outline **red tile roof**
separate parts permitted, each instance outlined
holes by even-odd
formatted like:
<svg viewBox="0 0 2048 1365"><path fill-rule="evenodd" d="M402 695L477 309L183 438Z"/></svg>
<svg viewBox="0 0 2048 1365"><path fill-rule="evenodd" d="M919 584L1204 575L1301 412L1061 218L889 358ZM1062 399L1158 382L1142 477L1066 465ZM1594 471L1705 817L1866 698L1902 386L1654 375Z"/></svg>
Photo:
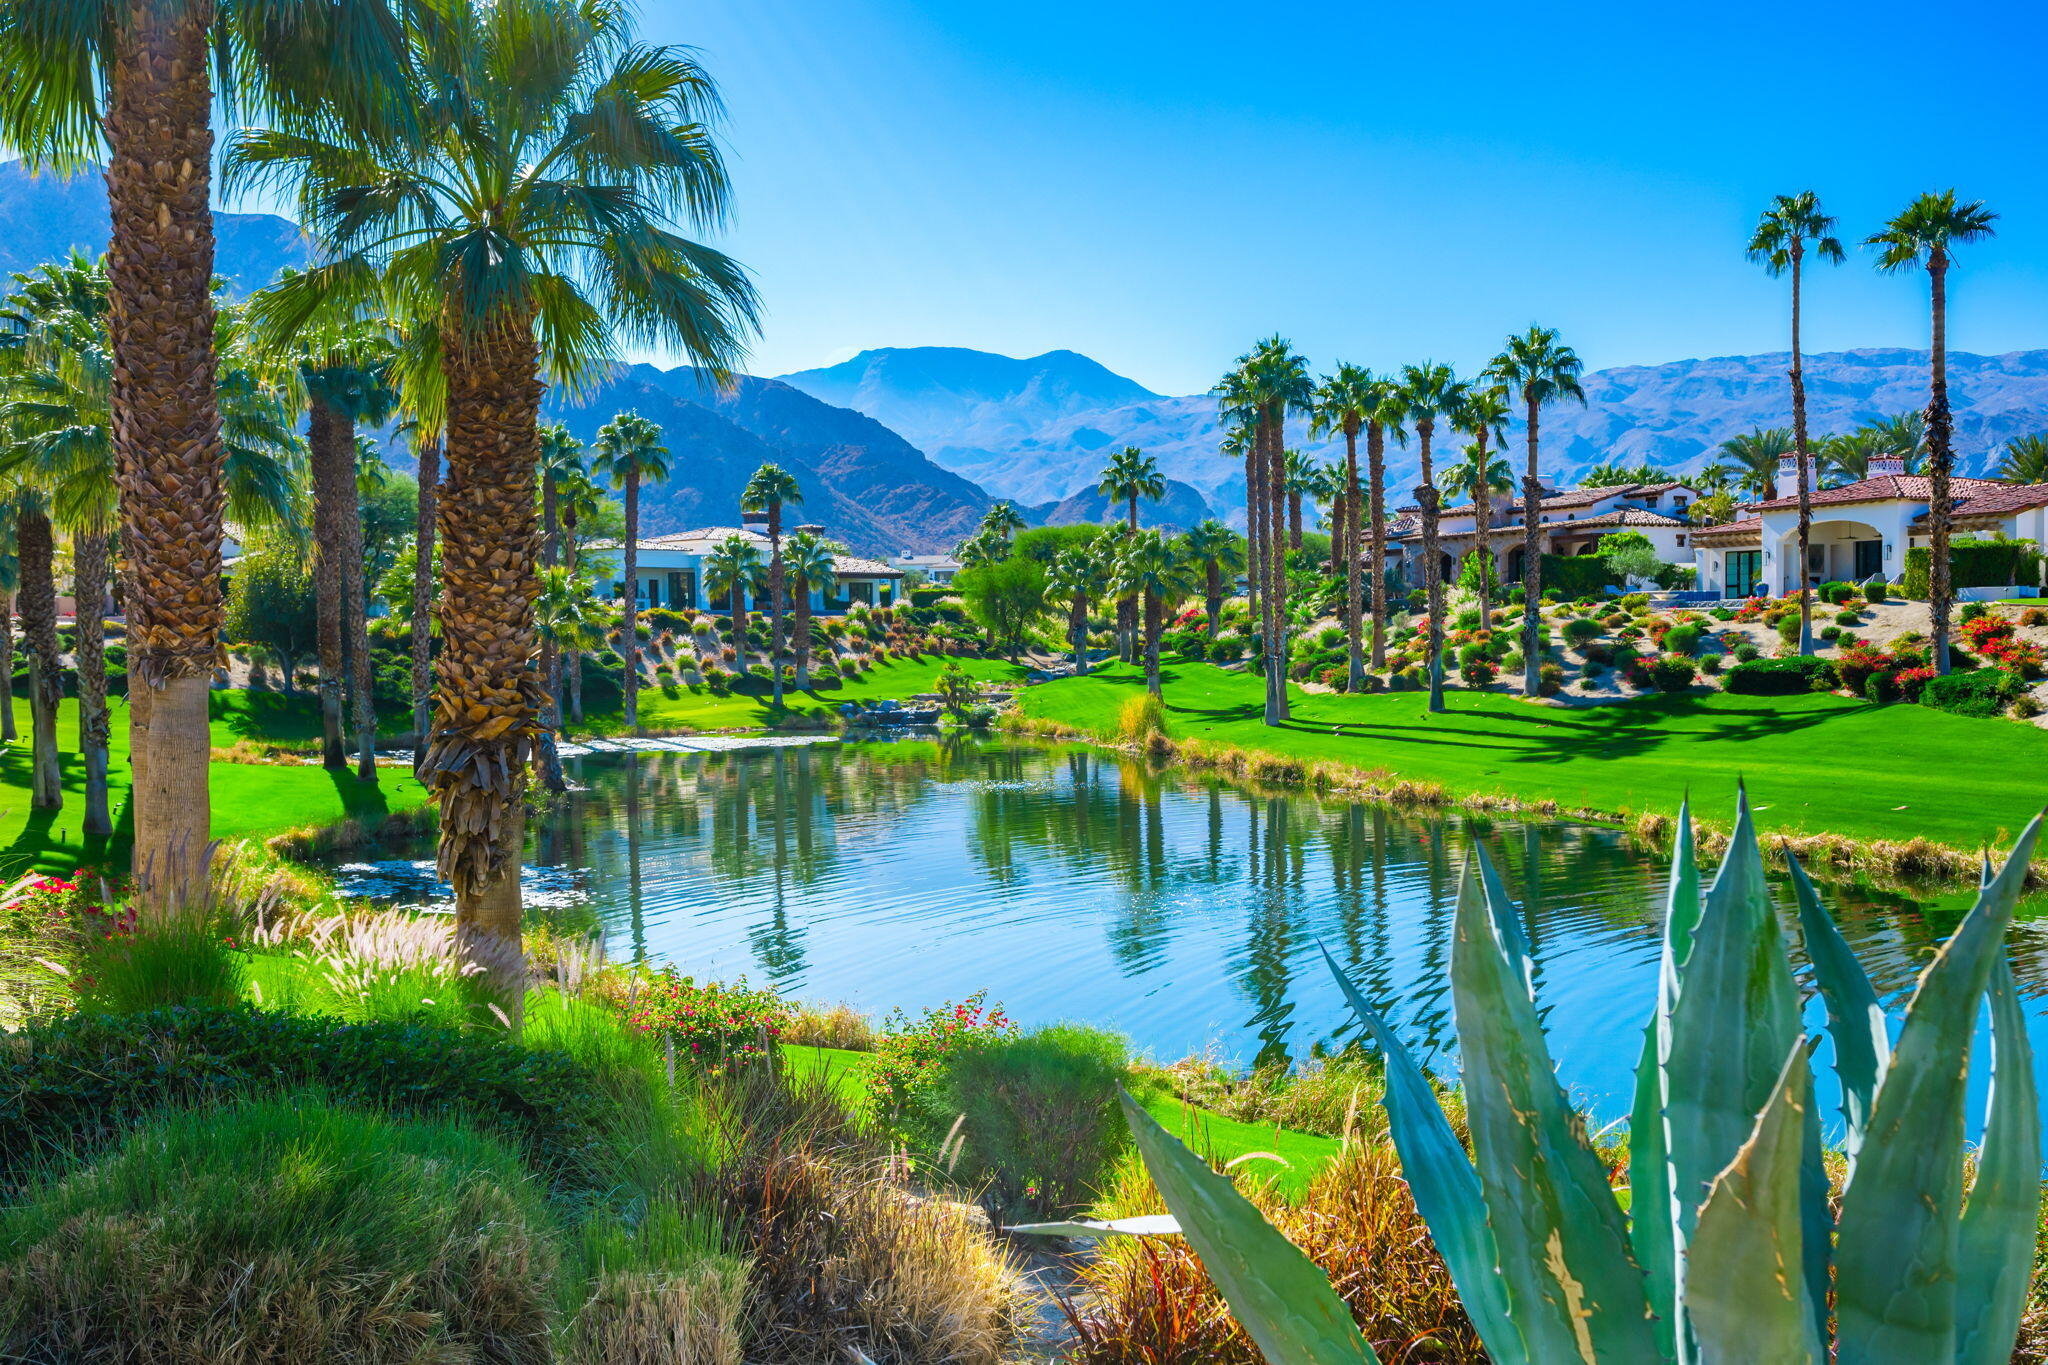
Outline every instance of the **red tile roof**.
<svg viewBox="0 0 2048 1365"><path fill-rule="evenodd" d="M1553 534L1565 534L1575 529L1586 528L1598 529L1621 526L1640 527L1684 528L1690 524L1681 519L1646 509L1623 507L1597 516L1564 523L1547 523L1547 529Z"/></svg>
<svg viewBox="0 0 2048 1365"><path fill-rule="evenodd" d="M2001 484L1993 485L1989 491L1977 492L1959 498L1952 503L1952 517L1957 520L2001 517L2015 512L2048 505L2048 484ZM1915 527L1928 521L1928 513L1922 513L1914 522ZM1966 481L1975 484L1983 481Z"/></svg>
<svg viewBox="0 0 2048 1365"><path fill-rule="evenodd" d="M1886 474L1872 477L1836 488L1816 490L1809 497L1810 506L1818 506L1887 501L1927 502L1931 497L1931 481L1927 476ZM2010 486L1995 480L1957 478L1951 480L1952 494L1958 498L1968 498ZM1796 508L1799 500L1796 495L1746 505L1746 511L1763 511Z"/></svg>
<svg viewBox="0 0 2048 1365"><path fill-rule="evenodd" d="M1750 539L1760 537L1761 518L1750 518L1745 520L1697 529L1693 532L1693 544L1698 545L1740 544Z"/></svg>

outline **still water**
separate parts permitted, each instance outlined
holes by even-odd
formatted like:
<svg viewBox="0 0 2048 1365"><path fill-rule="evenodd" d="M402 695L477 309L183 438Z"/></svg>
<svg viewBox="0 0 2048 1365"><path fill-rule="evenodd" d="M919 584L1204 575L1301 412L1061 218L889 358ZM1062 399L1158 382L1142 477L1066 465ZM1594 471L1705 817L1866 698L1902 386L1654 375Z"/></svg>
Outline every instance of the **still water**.
<svg viewBox="0 0 2048 1365"><path fill-rule="evenodd" d="M1076 1018L1112 1027L1161 1060L1206 1051L1233 1065L1270 1061L1350 1039L1351 1019L1316 950L1324 942L1412 1041L1446 1062L1452 1039L1446 966L1459 867L1472 843L1483 843L1522 902L1552 1048L1566 1084L1603 1119L1624 1113L1643 1023L1653 997L1665 862L1612 830L1568 823L1415 816L1368 805L1241 789L1078 748L955 739L790 746L752 751L597 753L566 762L574 788L530 835L527 903L603 927L612 957L669 962L698 975L771 983L789 998L849 1002L876 1017L985 991L1025 1024ZM1883 994L1904 991L1968 902L1833 882L1822 893ZM349 890L412 905L446 900L422 847L413 859L348 863L339 870ZM2048 1056L2042 992L2048 981L2048 935L2022 924L2011 941L2041 1056Z"/></svg>

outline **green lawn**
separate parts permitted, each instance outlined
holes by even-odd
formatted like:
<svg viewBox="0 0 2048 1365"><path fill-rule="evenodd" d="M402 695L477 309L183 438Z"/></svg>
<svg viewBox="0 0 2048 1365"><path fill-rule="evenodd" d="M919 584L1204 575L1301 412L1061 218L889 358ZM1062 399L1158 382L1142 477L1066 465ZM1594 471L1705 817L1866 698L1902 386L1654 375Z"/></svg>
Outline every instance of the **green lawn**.
<svg viewBox="0 0 2048 1365"><path fill-rule="evenodd" d="M11 878L26 870L65 871L87 864L120 864L133 831L126 808L128 785L128 730L125 698L112 698L110 749L110 799L117 827L114 837L88 839L81 833L84 771L76 753L76 701L67 698L60 706L58 729L65 803L59 812L30 811L29 706L24 698L13 703L20 740L0 750L0 877ZM335 823L349 816L370 817L420 806L428 793L403 768L382 768L376 785L360 782L351 772L336 774L314 765L212 763L210 781L214 836L226 838L270 834L297 828ZM249 735L237 728L259 713L280 726L293 720L290 707L273 712L268 694L218 693L213 728L215 744L226 746ZM317 716L304 700L317 737Z"/></svg>
<svg viewBox="0 0 2048 1365"><path fill-rule="evenodd" d="M1835 696L1749 697L1716 693L1580 708L1534 705L1502 693L1450 691L1445 714L1431 716L1422 693L1293 694L1293 721L1276 729L1262 725L1262 684L1256 676L1195 663L1169 666L1164 689L1169 729L1175 738L1203 738L1295 757L1337 760L1403 778L1439 782L1455 795L1496 794L1611 812L1674 812L1689 790L1703 819L1727 823L1737 780L1746 778L1761 829L1900 840L1920 835L1965 849L2006 842L2048 799L2048 732L2012 721L1968 719L1913 705L1882 706ZM1021 694L1023 712L1096 733L1110 733L1119 707L1143 685L1135 670L1114 666L1092 676L1043 684Z"/></svg>
<svg viewBox="0 0 2048 1365"><path fill-rule="evenodd" d="M932 691L947 658L931 654L920 659L886 661L832 689L786 693L786 706L779 712L766 696L742 695L714 696L709 691L678 687L673 697L658 688L643 689L639 695L640 720L644 729L660 731L775 727L796 718L831 718L842 703L899 699ZM1021 679L1023 670L1004 661L963 658L954 661L978 681L1005 682ZM603 728L616 729L617 715L590 717Z"/></svg>

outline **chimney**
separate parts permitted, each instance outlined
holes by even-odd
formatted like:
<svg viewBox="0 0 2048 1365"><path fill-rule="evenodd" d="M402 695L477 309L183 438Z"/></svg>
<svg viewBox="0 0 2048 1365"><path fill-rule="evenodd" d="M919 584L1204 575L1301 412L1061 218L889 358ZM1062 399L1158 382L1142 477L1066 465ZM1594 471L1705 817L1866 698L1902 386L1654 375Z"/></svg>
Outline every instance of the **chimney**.
<svg viewBox="0 0 2048 1365"><path fill-rule="evenodd" d="M1778 497L1797 497L1799 489L1797 471L1798 461L1795 453L1788 452L1780 457L1776 475L1776 488ZM1819 461L1809 452L1807 485L1809 493L1817 491Z"/></svg>
<svg viewBox="0 0 2048 1365"><path fill-rule="evenodd" d="M1899 455L1883 455L1868 458L1866 477L1871 478L1902 475L1906 473L1904 457Z"/></svg>

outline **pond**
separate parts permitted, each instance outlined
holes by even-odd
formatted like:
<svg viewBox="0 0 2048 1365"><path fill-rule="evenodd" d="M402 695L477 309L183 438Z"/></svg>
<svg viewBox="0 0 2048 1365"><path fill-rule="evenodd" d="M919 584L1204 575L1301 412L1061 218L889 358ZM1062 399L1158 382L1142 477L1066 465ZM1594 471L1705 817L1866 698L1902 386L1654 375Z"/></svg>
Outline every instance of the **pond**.
<svg viewBox="0 0 2048 1365"><path fill-rule="evenodd" d="M1458 871L1471 843L1482 842L1523 904L1551 1045L1567 1085L1603 1119L1622 1115L1655 982L1666 859L1611 829L1563 822L1424 815L1294 793L1246 790L1082 748L996 740L786 744L757 750L593 753L566 761L573 787L529 836L528 906L603 927L612 956L674 963L691 974L771 983L789 998L849 1002L875 1017L986 992L1025 1024L1076 1018L1116 1029L1161 1061L1203 1051L1240 1067L1345 1043L1356 1029L1316 949L1324 942L1413 1042L1440 1056L1452 1042L1447 970ZM1821 891L1883 994L1905 991L1970 900L1956 891L1928 897L1835 880ZM410 858L338 866L346 890L406 904L446 903L424 845ZM2011 938L2023 991L2041 1033L2048 938L2026 923Z"/></svg>

